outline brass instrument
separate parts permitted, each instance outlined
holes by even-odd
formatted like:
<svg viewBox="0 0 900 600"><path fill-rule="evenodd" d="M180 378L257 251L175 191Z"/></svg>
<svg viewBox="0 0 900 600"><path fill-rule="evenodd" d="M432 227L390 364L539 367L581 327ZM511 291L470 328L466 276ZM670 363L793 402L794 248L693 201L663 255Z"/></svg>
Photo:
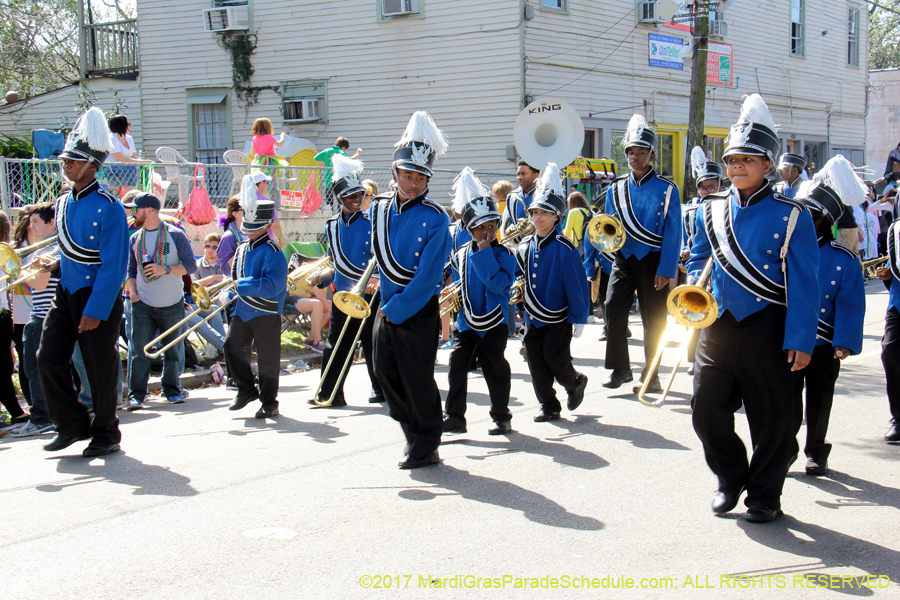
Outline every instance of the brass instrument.
<svg viewBox="0 0 900 600"><path fill-rule="evenodd" d="M696 284L678 286L669 293L667 300L667 309L673 320L689 329L687 337L679 346L678 358L668 382L659 400L652 402L645 400L644 396L652 378L648 375L654 372L658 367L669 337L670 329L676 323L668 323L648 372L646 379L643 383L638 396L639 401L648 406L660 406L664 403L681 363L694 336L701 329L712 325L718 317L718 305L713 295L705 288L711 273L714 259L710 256Z"/></svg>
<svg viewBox="0 0 900 600"><path fill-rule="evenodd" d="M312 296L312 289L315 285L313 281L316 276L324 277L329 271L333 271L333 266L329 255L326 255L312 262L300 266L292 272L288 274L287 281L287 288L290 295L308 298Z"/></svg>
<svg viewBox="0 0 900 600"><path fill-rule="evenodd" d="M461 280L449 286L442 291L439 298L440 312L440 316L443 317L451 313L458 312L461 307L461 293L462 287Z"/></svg>
<svg viewBox="0 0 900 600"><path fill-rule="evenodd" d="M2 288L0 288L0 294L11 288L24 283L29 279L43 273L55 270L59 265L60 262L59 251L50 254L50 256L55 256L51 262L45 266L39 268L26 271L23 274L20 270L20 277Z"/></svg>
<svg viewBox="0 0 900 600"><path fill-rule="evenodd" d="M12 277L17 277L21 271L22 263L22 258L57 241L57 235L55 234L46 239L26 247L17 250L12 248L8 243L0 243L0 268L5 274L0 280Z"/></svg>
<svg viewBox="0 0 900 600"><path fill-rule="evenodd" d="M614 216L605 214L601 214L592 218L587 225L587 237L592 246L600 252L614 252L620 249L624 245L626 237L625 231L620 221Z"/></svg>
<svg viewBox="0 0 900 600"><path fill-rule="evenodd" d="M333 295L333 305L347 315L347 319L335 344L334 349L339 347L352 318L363 320L370 316L372 308L364 298L366 288L376 266L375 258L372 258L362 276L354 288L348 292L338 292ZM363 330L363 323L358 329L339 376L328 400L324 401L319 401L319 394L337 353L333 351L324 369L313 400L318 407L327 407L332 404L338 388L338 384L344 377L355 354L354 350Z"/></svg>
<svg viewBox="0 0 900 600"><path fill-rule="evenodd" d="M513 283L510 290L511 293L510 304L517 304L524 299L525 287L525 281L523 277L518 277Z"/></svg>
<svg viewBox="0 0 900 600"><path fill-rule="evenodd" d="M196 283L191 284L191 295L199 309L192 312L146 345L143 350L144 354L151 359L158 359L167 350L184 339L217 314L226 308L237 296L231 297L215 310L205 317L198 323L191 327L161 348L156 352L149 352L157 343L161 343L165 338L185 324L193 317L199 313L204 312L212 307L213 299L212 294L216 292L222 293L233 288L236 283L232 280L228 279L207 289Z"/></svg>
<svg viewBox="0 0 900 600"><path fill-rule="evenodd" d="M501 235L498 241L501 245L505 246L510 249L512 249L525 237L534 233L535 229L533 223L527 219L520 219L507 234Z"/></svg>
<svg viewBox="0 0 900 600"><path fill-rule="evenodd" d="M889 256L884 256L864 262L862 262L862 269L867 278L879 278L891 267L885 266L878 267L890 260Z"/></svg>

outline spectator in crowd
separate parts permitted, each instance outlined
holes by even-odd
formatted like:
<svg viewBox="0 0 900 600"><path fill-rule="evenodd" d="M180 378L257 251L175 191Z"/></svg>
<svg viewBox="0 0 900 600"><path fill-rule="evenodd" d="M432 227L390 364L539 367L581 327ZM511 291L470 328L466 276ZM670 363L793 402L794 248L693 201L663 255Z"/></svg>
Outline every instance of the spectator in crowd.
<svg viewBox="0 0 900 600"><path fill-rule="evenodd" d="M106 163L127 163L122 165L114 164L105 165L108 180L113 191L117 188L134 188L138 182L138 169L136 165L149 163L153 161L141 159L136 149L134 140L130 134L131 126L130 120L126 115L118 114L109 118L108 123L110 131L110 143L113 149L107 158Z"/></svg>
<svg viewBox="0 0 900 600"><path fill-rule="evenodd" d="M190 243L183 231L160 220L159 213L161 206L160 199L151 193L138 194L127 207L133 211L136 225L142 227L131 236L126 285L129 289L132 308L132 317L129 352L132 356L129 397L126 409L135 410L143 407L150 373L150 359L144 354L144 348L153 338L156 331L166 332L184 317L184 290L182 276L193 274L197 269ZM179 367L183 354L183 344L179 343L165 351L163 361L162 388L170 404L179 404L185 402L180 386ZM161 344L165 344L180 333L180 327L164 338Z"/></svg>
<svg viewBox="0 0 900 600"><path fill-rule="evenodd" d="M241 231L241 225L243 221L243 210L240 204L239 196L232 196L226 203L225 215L219 217L219 223L224 231L216 252L220 270L223 274L231 272L232 260L237 247L246 238Z"/></svg>
<svg viewBox="0 0 900 600"><path fill-rule="evenodd" d="M900 171L900 143L898 143L896 147L890 151L885 168L884 176L887 177L896 171Z"/></svg>
<svg viewBox="0 0 900 600"><path fill-rule="evenodd" d="M373 180L368 179L362 181L362 185L366 188L366 192L360 210L364 213L368 212L370 206L373 198L378 195L379 189L377 183Z"/></svg>
<svg viewBox="0 0 900 600"><path fill-rule="evenodd" d="M217 259L217 251L220 241L220 235L216 233L209 233L204 240L204 255L196 261L197 269L193 277L195 283L207 288L221 282L224 278ZM225 329L220 312L210 318L198 328L197 333L210 344L202 355L206 358L215 358L224 353ZM199 312L187 323L188 327L192 327L208 316L209 312ZM197 311L198 307L193 301L192 297L188 294L186 300L188 310ZM210 310L215 310L215 305Z"/></svg>
<svg viewBox="0 0 900 600"><path fill-rule="evenodd" d="M8 431L28 422L29 416L20 406L12 380L14 367L11 349L13 338L13 319L10 313L11 305L11 289L4 293L0 294L0 349L5 348L6 350L0 352L0 401L6 409L11 418L10 422L0 426L0 435L5 435ZM10 222L5 213L0 212L0 242L10 243Z"/></svg>
<svg viewBox="0 0 900 600"><path fill-rule="evenodd" d="M584 239L585 227L592 215L590 207L584 194L580 192L574 192L569 195L567 200L568 206L568 212L564 231L564 235L576 245L580 252L582 259L584 258Z"/></svg>
<svg viewBox="0 0 900 600"><path fill-rule="evenodd" d="M29 377L32 404L29 421L11 433L17 438L49 433L55 429L48 413L38 371L37 352L41 339L43 323L55 294L59 276L59 267L55 268L36 275L25 282L32 290L31 298L32 304L29 321L24 328L24 353L20 355L20 376L24 371ZM29 219L35 242L40 242L57 233L55 221L55 207L53 202L46 202L34 206ZM39 255L32 261L30 269L35 271L49 266L55 259L54 255L58 250L57 244L53 243L40 251Z"/></svg>
<svg viewBox="0 0 900 600"><path fill-rule="evenodd" d="M254 121L251 131L253 137L252 142L252 146L253 152L256 157L255 163L263 165L268 165L275 164L278 160L275 154L275 147L283 147L286 134L282 132L279 138L275 138L273 134L274 130L271 122L268 118L259 118Z"/></svg>
<svg viewBox="0 0 900 600"><path fill-rule="evenodd" d="M24 350L23 337L24 329L30 318L32 300L30 287L24 285L16 285L12 291L13 303L12 307L13 317L13 338L16 354L19 358L18 373L20 388L28 406L32 406L32 399L30 391L30 381L25 370L22 365L22 358ZM21 208L13 234L13 248L20 249L37 242L31 227L31 216L35 208L35 204ZM0 282L0 287L5 286L9 281Z"/></svg>
<svg viewBox="0 0 900 600"><path fill-rule="evenodd" d="M870 202L866 201L863 205L865 209L865 226L864 235L865 241L861 248L863 255L863 260L870 260L878 257L878 236L880 232L879 220L877 216L868 210Z"/></svg>
<svg viewBox="0 0 900 600"><path fill-rule="evenodd" d="M323 173L322 178L322 186L326 191L324 201L328 206L333 207L335 198L331 188L332 176L332 158L334 154L339 153L348 156L346 151L350 148L350 143L346 137L341 136L336 139L334 144L331 148L321 151L314 156L314 160L323 164L326 168ZM349 158L357 159L363 152L362 148L358 148L355 154Z"/></svg>

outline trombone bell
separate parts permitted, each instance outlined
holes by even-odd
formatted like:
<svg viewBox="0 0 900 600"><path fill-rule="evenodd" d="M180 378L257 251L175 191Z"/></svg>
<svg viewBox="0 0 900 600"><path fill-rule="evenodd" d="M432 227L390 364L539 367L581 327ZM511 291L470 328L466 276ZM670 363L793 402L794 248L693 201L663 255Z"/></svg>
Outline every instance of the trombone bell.
<svg viewBox="0 0 900 600"><path fill-rule="evenodd" d="M360 319L366 319L371 313L371 309L368 303L361 297L351 292L336 292L332 299L335 306L342 312L351 318Z"/></svg>
<svg viewBox="0 0 900 600"><path fill-rule="evenodd" d="M718 304L712 294L705 289L698 286L681 286L671 291L667 299L667 309L674 319L681 324L690 328L699 329L707 327L716 320L718 313Z"/></svg>

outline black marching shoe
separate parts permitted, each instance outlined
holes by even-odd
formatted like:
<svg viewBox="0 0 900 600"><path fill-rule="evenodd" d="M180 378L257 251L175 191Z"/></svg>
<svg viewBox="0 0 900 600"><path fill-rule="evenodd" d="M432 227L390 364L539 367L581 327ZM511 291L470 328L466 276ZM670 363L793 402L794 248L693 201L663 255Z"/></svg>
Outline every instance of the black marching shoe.
<svg viewBox="0 0 900 600"><path fill-rule="evenodd" d="M585 374L579 373L576 379L576 388L568 393L567 408L570 411L577 409L581 404L583 400L588 379Z"/></svg>
<svg viewBox="0 0 900 600"><path fill-rule="evenodd" d="M368 399L368 403L380 403L385 402L385 398L382 393L378 393L372 390Z"/></svg>
<svg viewBox="0 0 900 600"><path fill-rule="evenodd" d="M414 469L440 463L440 458L437 450L436 450L419 459L410 457L398 464L399 468L405 470Z"/></svg>
<svg viewBox="0 0 900 600"><path fill-rule="evenodd" d="M93 441L83 451L83 456L88 457L97 457L109 454L120 450L120 445L117 443L99 442Z"/></svg>
<svg viewBox="0 0 900 600"><path fill-rule="evenodd" d="M561 417L560 412L553 412L549 411L542 407L540 411L533 417L533 422L547 422L560 419Z"/></svg>
<svg viewBox="0 0 900 600"><path fill-rule="evenodd" d="M79 441L89 439L88 434L80 434L72 435L60 433L49 443L44 446L45 451L53 452L62 450Z"/></svg>
<svg viewBox="0 0 900 600"><path fill-rule="evenodd" d="M815 476L824 475L826 474L828 470L827 459L820 461L809 457L806 464L805 469L806 474Z"/></svg>
<svg viewBox="0 0 900 600"><path fill-rule="evenodd" d="M732 511L736 506L740 496L740 491L736 494L731 494L721 491L717 491L713 499L711 507L713 512L717 514L723 514Z"/></svg>
<svg viewBox="0 0 900 600"><path fill-rule="evenodd" d="M695 371L694 363L691 363L687 370L687 374L693 376Z"/></svg>
<svg viewBox="0 0 900 600"><path fill-rule="evenodd" d="M488 430L488 435L501 435L507 433L511 431L511 420L501 420L495 422L495 425Z"/></svg>
<svg viewBox="0 0 900 600"><path fill-rule="evenodd" d="M743 516L745 520L752 523L767 523L773 521L784 513L780 510L764 507L750 507Z"/></svg>
<svg viewBox="0 0 900 600"><path fill-rule="evenodd" d="M646 393L657 393L662 391L662 387L658 377L654 377L649 383L647 388ZM643 381L639 381L638 383L633 386L633 393L639 393L643 385Z"/></svg>
<svg viewBox="0 0 900 600"><path fill-rule="evenodd" d="M268 418L272 418L279 415L279 410L277 404L276 405L264 406L257 411L254 417L260 419Z"/></svg>
<svg viewBox="0 0 900 600"><path fill-rule="evenodd" d="M892 425L885 435L884 434L884 439L887 443L894 444L900 443L900 426L897 419L892 419Z"/></svg>
<svg viewBox="0 0 900 600"><path fill-rule="evenodd" d="M443 420L443 433L467 433L466 423L457 417L449 415L446 415Z"/></svg>
<svg viewBox="0 0 900 600"><path fill-rule="evenodd" d="M602 384L603 387L612 389L616 389L620 387L625 383L633 381L633 376L630 369L615 369Z"/></svg>
<svg viewBox="0 0 900 600"><path fill-rule="evenodd" d="M259 396L255 394L241 398L240 396L236 397L232 404L229 406L229 410L236 411L241 409L245 407L250 403L259 399Z"/></svg>

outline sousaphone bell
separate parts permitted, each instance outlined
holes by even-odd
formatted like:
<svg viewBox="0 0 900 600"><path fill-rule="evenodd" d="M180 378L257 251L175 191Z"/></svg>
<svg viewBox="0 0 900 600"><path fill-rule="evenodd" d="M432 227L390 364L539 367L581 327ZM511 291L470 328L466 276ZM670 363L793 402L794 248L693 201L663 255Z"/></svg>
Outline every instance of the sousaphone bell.
<svg viewBox="0 0 900 600"><path fill-rule="evenodd" d="M522 160L533 168L543 171L550 162L557 164L561 169L571 164L578 156L584 144L584 127L581 119L576 110L561 100L547 98L535 101L520 112L514 127L514 142L516 150Z"/></svg>

